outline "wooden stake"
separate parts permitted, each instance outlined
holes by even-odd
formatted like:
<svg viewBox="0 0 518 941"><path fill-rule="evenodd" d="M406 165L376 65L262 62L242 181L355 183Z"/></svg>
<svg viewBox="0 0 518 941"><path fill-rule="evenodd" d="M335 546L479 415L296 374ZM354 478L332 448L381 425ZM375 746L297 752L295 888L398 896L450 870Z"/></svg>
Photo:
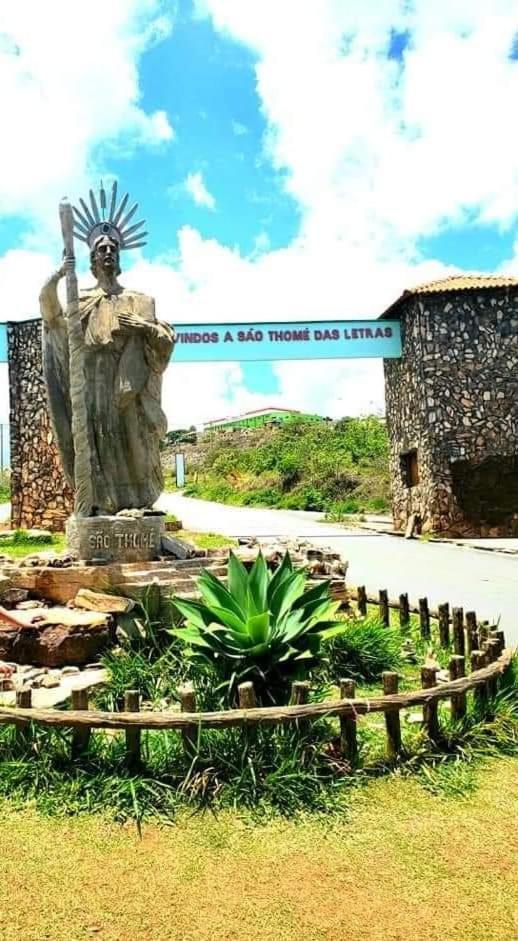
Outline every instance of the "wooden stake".
<svg viewBox="0 0 518 941"><path fill-rule="evenodd" d="M257 700L253 684L251 681L247 681L238 685L239 708L244 709L251 709L257 707Z"/></svg>
<svg viewBox="0 0 518 941"><path fill-rule="evenodd" d="M490 639L497 639L499 646L499 655L505 650L505 634L503 630L497 630L492 630L489 635Z"/></svg>
<svg viewBox="0 0 518 941"><path fill-rule="evenodd" d="M381 621L387 628L390 624L390 615L388 593L387 589L383 589L379 591L379 617Z"/></svg>
<svg viewBox="0 0 518 941"><path fill-rule="evenodd" d="M91 730L87 727L78 727L73 730L72 737L72 759L76 758L87 750L90 738ZM89 710L88 689L73 689L71 696L72 710Z"/></svg>
<svg viewBox="0 0 518 941"><path fill-rule="evenodd" d="M419 599L420 626L421 637L426 640L430 640L430 616L429 611L428 600L427 597Z"/></svg>
<svg viewBox="0 0 518 941"><path fill-rule="evenodd" d="M197 711L196 702L196 697L193 684L189 682L180 687L178 691L180 703L181 712L188 713L193 713ZM196 749L198 741L198 733L196 727L186 727L182 732L182 738L185 750L190 753Z"/></svg>
<svg viewBox="0 0 518 941"><path fill-rule="evenodd" d="M464 618L462 607L458 607L452 609L452 622L453 642L455 654L460 656L464 656L465 652Z"/></svg>
<svg viewBox="0 0 518 941"><path fill-rule="evenodd" d="M309 699L310 685L309 681L295 681L292 685L290 700L290 705L302 705L307 703Z"/></svg>
<svg viewBox="0 0 518 941"><path fill-rule="evenodd" d="M126 741L126 761L129 768L135 770L139 768L141 763L141 728L128 728L125 733ZM124 710L127 712L140 712L140 695L138 690L130 690L125 692L124 697Z"/></svg>
<svg viewBox="0 0 518 941"><path fill-rule="evenodd" d="M404 593L399 596L399 621L401 627L407 626L410 622L410 614L408 594Z"/></svg>
<svg viewBox="0 0 518 941"><path fill-rule="evenodd" d="M495 662L498 658L500 654L500 641L496 638L491 636L491 633L486 645L486 649L489 662ZM496 696L498 689L498 680L495 678L489 681L487 685L488 689L488 694L490 698L494 698Z"/></svg>
<svg viewBox="0 0 518 941"><path fill-rule="evenodd" d="M359 613L363 616L367 616L367 595L365 586L359 586L357 589L357 608Z"/></svg>
<svg viewBox="0 0 518 941"><path fill-rule="evenodd" d="M32 708L32 689L29 687L23 687L17 690L15 696L15 700L17 708Z"/></svg>
<svg viewBox="0 0 518 941"><path fill-rule="evenodd" d="M466 693L460 693L451 696L451 716L453 720L458 721L465 717L466 711ZM465 676L465 660L464 656L458 655L453 655L450 661L449 671L451 680L455 680Z"/></svg>
<svg viewBox="0 0 518 941"><path fill-rule="evenodd" d="M307 703L309 699L310 688L310 683L307 681L294 681L292 685L290 700L290 705L303 705ZM306 733L310 730L310 723L304 720L301 720L297 722L297 726L301 732Z"/></svg>
<svg viewBox="0 0 518 941"><path fill-rule="evenodd" d="M479 646L482 650L484 643L488 638L489 634L489 630L487 622L484 622L478 625Z"/></svg>
<svg viewBox="0 0 518 941"><path fill-rule="evenodd" d="M357 763L358 755L357 730L357 723L355 717L346 717L342 716L340 719L340 741L342 754L345 755L353 766ZM355 699L356 685L354 681L349 679L340 679L340 699Z"/></svg>
<svg viewBox="0 0 518 941"><path fill-rule="evenodd" d="M399 709L395 709L385 713L386 739L386 753L388 761L395 761L401 752L401 726ZM386 671L382 673L383 690L385 696L398 693L398 674L394 672Z"/></svg>
<svg viewBox="0 0 518 941"><path fill-rule="evenodd" d="M469 657L472 651L478 649L479 642L478 638L477 617L475 611L470 611L465 614L466 622L466 652Z"/></svg>
<svg viewBox="0 0 518 941"><path fill-rule="evenodd" d="M484 684L474 689L474 703L483 715L487 705L487 684ZM473 650L471 654L471 667L473 672L483 668L486 664L486 656L484 652L479 650Z"/></svg>
<svg viewBox="0 0 518 941"><path fill-rule="evenodd" d="M438 718L438 704L436 700L423 705L423 723L431 740L435 742L440 738L440 732ZM421 684L423 688L428 689L437 686L437 668L421 667Z"/></svg>
<svg viewBox="0 0 518 941"><path fill-rule="evenodd" d="M439 624L439 634L440 644L443 649L448 648L450 643L450 633L449 629L450 611L448 603L444 603L438 606Z"/></svg>
<svg viewBox="0 0 518 941"><path fill-rule="evenodd" d="M30 687L23 687L17 690L15 696L15 703L17 708L32 708L32 691ZM25 748L29 746L31 739L31 733L30 724L17 728L16 733L16 738L20 747Z"/></svg>

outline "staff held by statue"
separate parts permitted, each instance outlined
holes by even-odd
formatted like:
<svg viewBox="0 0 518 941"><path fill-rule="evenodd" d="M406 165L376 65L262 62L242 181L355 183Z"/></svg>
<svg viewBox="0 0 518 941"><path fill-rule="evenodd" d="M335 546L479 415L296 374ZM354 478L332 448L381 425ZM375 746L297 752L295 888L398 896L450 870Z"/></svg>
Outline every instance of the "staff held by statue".
<svg viewBox="0 0 518 941"><path fill-rule="evenodd" d="M88 416L85 389L86 383L84 364L84 341L80 313L78 283L75 268L74 241L74 221L72 207L68 200L64 199L60 204L59 211L63 238L66 275L67 319L70 365L70 397L72 416L72 434L74 450L75 512L76 516L87 517L91 515L93 501L91 452L88 433Z"/></svg>

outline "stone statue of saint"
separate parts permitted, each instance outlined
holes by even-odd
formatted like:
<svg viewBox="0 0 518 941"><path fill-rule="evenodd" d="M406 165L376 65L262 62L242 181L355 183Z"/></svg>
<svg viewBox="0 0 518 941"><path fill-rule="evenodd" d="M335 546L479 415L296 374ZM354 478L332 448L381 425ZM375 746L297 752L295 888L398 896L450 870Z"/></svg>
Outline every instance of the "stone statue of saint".
<svg viewBox="0 0 518 941"><path fill-rule="evenodd" d="M106 195L101 185L100 212L94 194L90 191L91 208L81 199L82 211L75 208L75 235L89 244L91 270L97 282L93 288L76 293L76 315L80 349L73 354L70 336L70 312L65 315L58 298L57 285L62 276L75 278L73 256L69 253L61 267L45 283L40 296L40 305L43 322L43 359L51 417L66 477L76 492L79 485L77 455L79 431L84 452L81 472L89 492L88 508L75 514L86 516L111 516L123 510L151 508L163 489L159 444L168 427L161 406L162 375L168 363L174 344L174 333L170 327L156 320L154 298L123 288L119 282L121 249L137 247L146 233L136 231L143 222L128 228L128 223L137 206L124 216L128 196L116 207L116 187L114 183L109 215L106 219ZM74 398L79 392L82 404L82 419L73 420Z"/></svg>

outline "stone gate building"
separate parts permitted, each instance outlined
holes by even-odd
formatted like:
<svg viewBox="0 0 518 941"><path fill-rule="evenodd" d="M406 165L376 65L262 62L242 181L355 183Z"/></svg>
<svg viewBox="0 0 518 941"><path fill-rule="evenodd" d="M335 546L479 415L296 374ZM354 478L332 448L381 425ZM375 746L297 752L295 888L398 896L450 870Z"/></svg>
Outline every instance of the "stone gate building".
<svg viewBox="0 0 518 941"><path fill-rule="evenodd" d="M460 276L432 282L403 293L382 316L401 319L403 358L385 361L386 409L390 441L390 462L394 521L397 529L405 529L412 514L423 532L431 531L460 536L518 536L518 278L491 276Z"/></svg>

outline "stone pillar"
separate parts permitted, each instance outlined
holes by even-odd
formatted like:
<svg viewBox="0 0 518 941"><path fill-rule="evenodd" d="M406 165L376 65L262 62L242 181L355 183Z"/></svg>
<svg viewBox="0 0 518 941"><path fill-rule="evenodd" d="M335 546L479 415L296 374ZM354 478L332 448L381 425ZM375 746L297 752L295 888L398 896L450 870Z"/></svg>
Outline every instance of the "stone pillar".
<svg viewBox="0 0 518 941"><path fill-rule="evenodd" d="M13 528L42 528L54 531L63 531L73 506L73 495L65 481L48 413L42 363L41 320L8 323L7 330L9 365L10 414L11 476L11 499L12 503L11 524Z"/></svg>

